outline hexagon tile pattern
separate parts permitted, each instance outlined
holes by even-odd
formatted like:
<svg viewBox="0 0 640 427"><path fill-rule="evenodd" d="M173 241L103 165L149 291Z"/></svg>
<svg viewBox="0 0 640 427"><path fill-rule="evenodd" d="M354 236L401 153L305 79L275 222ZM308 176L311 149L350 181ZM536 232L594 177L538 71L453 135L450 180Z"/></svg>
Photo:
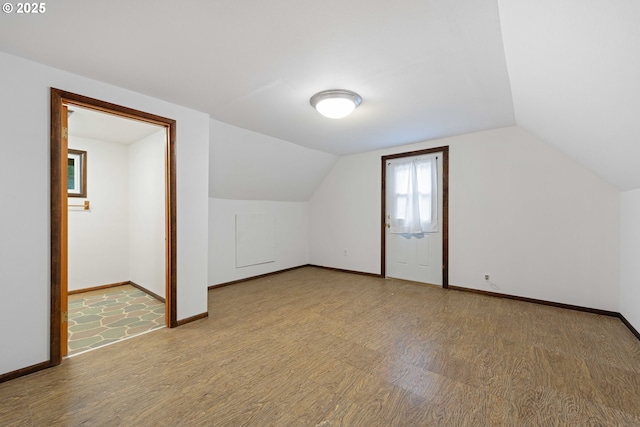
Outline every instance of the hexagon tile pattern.
<svg viewBox="0 0 640 427"><path fill-rule="evenodd" d="M68 325L69 337L68 341L69 355L76 354L128 338L155 329L165 327L165 306L162 302L131 285L124 285L106 289L69 295L69 316Z"/></svg>

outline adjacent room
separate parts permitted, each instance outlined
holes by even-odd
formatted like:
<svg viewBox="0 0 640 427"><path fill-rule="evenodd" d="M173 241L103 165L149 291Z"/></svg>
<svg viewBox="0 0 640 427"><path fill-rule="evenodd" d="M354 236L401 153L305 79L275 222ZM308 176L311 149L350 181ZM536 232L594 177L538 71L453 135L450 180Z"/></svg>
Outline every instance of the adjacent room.
<svg viewBox="0 0 640 427"><path fill-rule="evenodd" d="M67 105L69 137L68 202L68 354L78 354L162 327L166 324L165 313L165 244L166 236L165 169L166 131L163 127L112 115L74 105Z"/></svg>
<svg viewBox="0 0 640 427"><path fill-rule="evenodd" d="M408 0L392 6L381 0L309 3L290 0L276 2L69 2L5 3L0 19L1 173L2 180L0 286L0 425L399 425L640 425L640 119L640 2L629 1ZM84 114L138 121L135 136L114 135L121 125L81 120ZM85 313L67 304L86 291ZM106 289L131 293L106 298Z"/></svg>

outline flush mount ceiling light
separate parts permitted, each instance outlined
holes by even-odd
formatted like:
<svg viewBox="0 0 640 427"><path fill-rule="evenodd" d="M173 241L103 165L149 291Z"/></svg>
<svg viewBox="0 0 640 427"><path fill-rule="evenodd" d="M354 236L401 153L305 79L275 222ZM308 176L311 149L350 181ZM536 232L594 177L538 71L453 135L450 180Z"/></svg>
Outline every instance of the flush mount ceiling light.
<svg viewBox="0 0 640 427"><path fill-rule="evenodd" d="M345 117L352 113L356 107L357 107L361 104L362 100L361 96L354 92L348 90L336 89L328 90L317 93L310 98L311 105L321 114L329 118L337 119Z"/></svg>

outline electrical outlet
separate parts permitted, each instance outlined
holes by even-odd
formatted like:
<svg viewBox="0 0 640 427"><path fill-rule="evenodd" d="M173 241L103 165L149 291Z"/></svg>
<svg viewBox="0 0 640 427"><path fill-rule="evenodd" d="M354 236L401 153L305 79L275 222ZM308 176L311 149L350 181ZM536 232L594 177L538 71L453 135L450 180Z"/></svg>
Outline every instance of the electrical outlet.
<svg viewBox="0 0 640 427"><path fill-rule="evenodd" d="M489 274L485 274L484 276L484 280L489 280L490 278Z"/></svg>

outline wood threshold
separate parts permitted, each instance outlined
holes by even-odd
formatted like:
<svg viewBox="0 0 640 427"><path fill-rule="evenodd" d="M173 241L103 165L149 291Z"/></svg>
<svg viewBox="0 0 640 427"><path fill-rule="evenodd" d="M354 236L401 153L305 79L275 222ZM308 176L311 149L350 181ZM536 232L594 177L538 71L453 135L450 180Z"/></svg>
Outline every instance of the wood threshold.
<svg viewBox="0 0 640 427"><path fill-rule="evenodd" d="M203 319L208 318L208 312L205 312L200 314L193 316L180 320L177 322L177 326L182 326L189 323L199 320Z"/></svg>
<svg viewBox="0 0 640 427"><path fill-rule="evenodd" d="M51 367L51 365L49 361L34 365L20 369L0 375L0 383L12 380L17 378L31 374Z"/></svg>

